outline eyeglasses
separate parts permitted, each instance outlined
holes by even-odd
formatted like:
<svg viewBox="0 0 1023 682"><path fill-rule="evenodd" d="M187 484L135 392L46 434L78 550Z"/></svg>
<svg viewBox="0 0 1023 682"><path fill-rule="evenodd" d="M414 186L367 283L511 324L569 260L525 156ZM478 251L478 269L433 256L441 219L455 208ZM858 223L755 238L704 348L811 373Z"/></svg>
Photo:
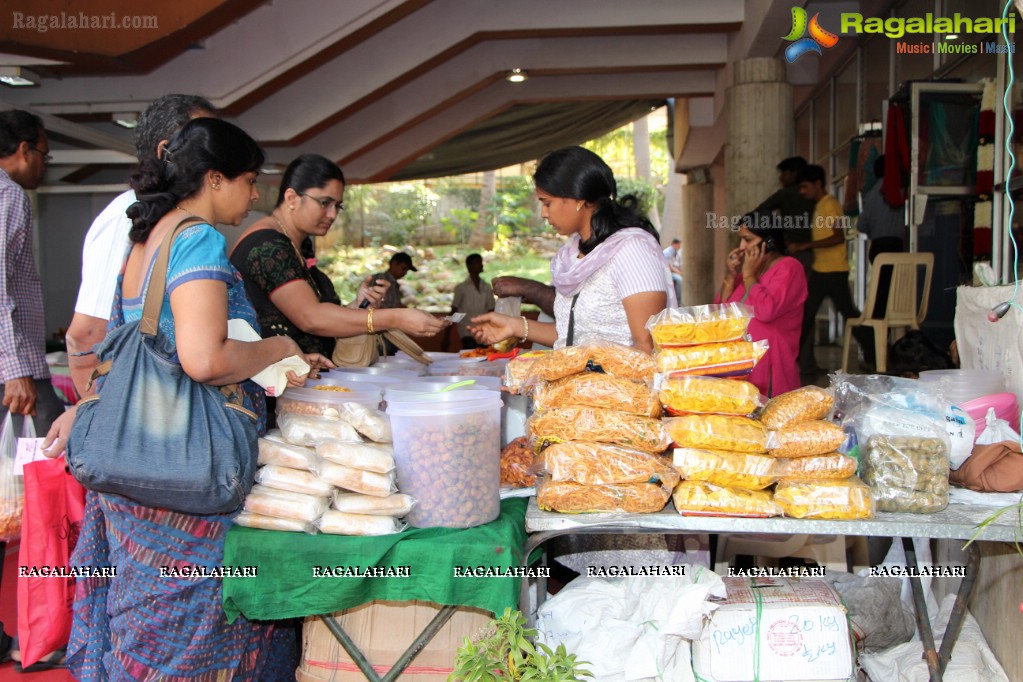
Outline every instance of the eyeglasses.
<svg viewBox="0 0 1023 682"><path fill-rule="evenodd" d="M337 201L330 197L318 197L301 192L297 195L307 197L319 204L322 210L327 211L333 206L339 214L345 210L343 201Z"/></svg>
<svg viewBox="0 0 1023 682"><path fill-rule="evenodd" d="M53 159L52 155L43 152L35 147L29 147L29 150L40 154L43 160L44 164L50 164Z"/></svg>

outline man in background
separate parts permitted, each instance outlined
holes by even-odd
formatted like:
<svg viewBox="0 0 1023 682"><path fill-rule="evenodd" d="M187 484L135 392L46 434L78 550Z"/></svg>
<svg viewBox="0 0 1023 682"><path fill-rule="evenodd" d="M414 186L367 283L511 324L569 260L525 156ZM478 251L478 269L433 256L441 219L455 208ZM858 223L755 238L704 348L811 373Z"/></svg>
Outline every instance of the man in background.
<svg viewBox="0 0 1023 682"><path fill-rule="evenodd" d="M849 284L849 267L845 233L846 217L839 201L825 190L826 178L824 168L810 164L800 177L799 192L815 204L811 222L812 241L789 245L790 252L813 254L812 266L808 280L808 296L805 303L800 345L799 363L801 373L808 374L824 372L817 364L814 351L815 341L815 321L818 310L825 299L830 299L838 313L848 320L861 315L853 302ZM869 362L874 360L871 330L859 326L854 332Z"/></svg>
<svg viewBox="0 0 1023 682"><path fill-rule="evenodd" d="M45 355L45 323L42 288L33 253L33 219L31 203L26 191L35 189L41 184L50 158L48 141L41 118L19 109L0 112L0 372L1 420L9 412L15 415L34 417L34 425L39 436L45 435L52 422L65 410L50 382L50 374ZM22 420L19 416L14 425L17 435L21 432Z"/></svg>
<svg viewBox="0 0 1023 682"><path fill-rule="evenodd" d="M668 266L670 271L676 295L676 300L679 306L682 306L681 287L682 282L681 263L681 240L675 237L669 246L663 250L664 259Z"/></svg>
<svg viewBox="0 0 1023 682"><path fill-rule="evenodd" d="M378 308L399 308L406 307L402 302L399 280L405 277L409 271L418 271L414 265L411 256L405 252L398 252L391 257L387 271L373 275L373 281L384 279L391 283Z"/></svg>
<svg viewBox="0 0 1023 682"><path fill-rule="evenodd" d="M810 220L814 210L814 201L805 198L799 190L800 176L807 167L807 162L803 157L795 156L784 159L776 166L779 181L782 187L771 195L744 217L744 220L753 220L755 225L769 225L779 227L784 230L785 243L789 245L803 244L811 241ZM797 251L792 254L802 263L808 275L812 260L811 253Z"/></svg>
<svg viewBox="0 0 1023 682"><path fill-rule="evenodd" d="M37 188L41 184L50 158L48 141L41 118L19 109L0 112L0 374L1 420L9 413L16 416L12 423L15 437L21 434L24 418L31 416L37 434L43 437L64 409L50 382L50 374L45 355L45 324L42 287L33 256L33 219L31 203L26 191ZM4 631L0 621L0 659L20 660L10 637ZM62 662L63 654L58 650L24 670L30 672ZM6 544L0 541L0 561L5 554Z"/></svg>
<svg viewBox="0 0 1023 682"><path fill-rule="evenodd" d="M451 313L464 313L465 317L457 324L458 333L464 350L477 348L478 344L468 329L472 318L494 310L495 306L494 292L490 285L479 276L484 270L483 257L476 252L466 257L465 264L469 276L455 287Z"/></svg>
<svg viewBox="0 0 1023 682"><path fill-rule="evenodd" d="M74 315L65 336L67 345L71 375L80 397L86 395L92 372L98 363L92 348L105 337L118 277L129 247L128 235L132 224L124 212L136 200L134 190L128 190L113 199L94 220L86 236L83 248L82 277ZM170 94L157 99L140 115L134 136L136 152L140 161L148 157L161 157L163 148L174 134L192 118L216 117L216 111L212 104L201 96Z"/></svg>

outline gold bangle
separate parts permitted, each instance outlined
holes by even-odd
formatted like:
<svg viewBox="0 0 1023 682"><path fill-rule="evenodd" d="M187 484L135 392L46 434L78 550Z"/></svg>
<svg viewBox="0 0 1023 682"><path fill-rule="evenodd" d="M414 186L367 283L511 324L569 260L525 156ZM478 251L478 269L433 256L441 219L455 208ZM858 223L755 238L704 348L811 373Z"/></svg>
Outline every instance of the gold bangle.
<svg viewBox="0 0 1023 682"><path fill-rule="evenodd" d="M524 326L524 333L520 340L524 341L528 340L529 332L529 327L528 320L525 316L521 316Z"/></svg>
<svg viewBox="0 0 1023 682"><path fill-rule="evenodd" d="M367 331L370 335L375 333L373 321L373 317L374 309L369 307L367 317Z"/></svg>

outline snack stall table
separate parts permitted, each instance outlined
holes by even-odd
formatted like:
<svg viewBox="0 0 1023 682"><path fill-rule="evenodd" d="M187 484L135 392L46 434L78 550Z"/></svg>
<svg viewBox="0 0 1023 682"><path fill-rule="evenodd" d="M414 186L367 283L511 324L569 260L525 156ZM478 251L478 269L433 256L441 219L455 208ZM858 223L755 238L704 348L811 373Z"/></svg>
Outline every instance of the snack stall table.
<svg viewBox="0 0 1023 682"><path fill-rule="evenodd" d="M911 538L967 540L976 536L976 540L1010 542L1017 541L1021 521L1018 515L1009 511L982 529L976 527L995 512L995 508L952 504L944 511L927 514L878 512L873 518L865 520L825 520L782 518L753 518L710 516L681 516L671 504L657 514L565 514L541 511L532 497L526 512L526 529L531 533L522 556L527 557L551 539L562 535L655 533L660 534L721 533L777 533L866 536L902 538L908 565L916 566L916 559ZM915 612L931 682L941 680L959 632L976 578L980 556L976 544L970 544L965 574L958 591L940 651L936 650L919 577L911 579ZM523 583L520 594L520 608L528 614L528 587ZM546 581L539 578L538 595L546 595ZM545 550L541 561L546 562Z"/></svg>
<svg viewBox="0 0 1023 682"><path fill-rule="evenodd" d="M394 680L453 614L456 606L471 606L500 614L517 603L518 581L512 578L454 577L454 568L482 566L510 569L523 563L521 549L527 540L523 520L527 503L524 499L502 500L500 517L492 523L468 529L427 528L411 529L393 535L362 537L257 530L235 526L227 533L224 566L256 566L258 576L245 578L224 577L223 584L223 606L229 622L241 615L253 620L277 620L315 615L320 617L370 681ZM446 605L384 677L379 677L365 657L330 614L375 600L424 600ZM344 577L336 574L350 568L369 569L403 568L408 577ZM334 572L336 576L323 576L325 572Z"/></svg>

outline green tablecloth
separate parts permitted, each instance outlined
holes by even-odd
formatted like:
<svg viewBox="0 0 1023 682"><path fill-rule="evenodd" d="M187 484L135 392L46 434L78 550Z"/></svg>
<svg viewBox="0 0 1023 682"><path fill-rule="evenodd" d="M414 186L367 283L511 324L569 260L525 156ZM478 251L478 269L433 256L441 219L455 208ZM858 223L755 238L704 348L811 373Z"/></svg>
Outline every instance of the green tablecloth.
<svg viewBox="0 0 1023 682"><path fill-rule="evenodd" d="M526 498L502 500L500 517L492 523L469 529L408 529L400 534L375 537L354 537L283 532L234 527L227 532L224 567L255 566L257 577L223 577L223 606L229 622L241 615L253 620L273 620L330 613L376 600L426 600L446 605L471 606L501 614L506 607L517 608L520 581L512 577L454 577L455 567L494 567L499 570L519 566L527 535L525 525ZM324 572L322 567L407 567L409 577L314 577L314 571Z"/></svg>

